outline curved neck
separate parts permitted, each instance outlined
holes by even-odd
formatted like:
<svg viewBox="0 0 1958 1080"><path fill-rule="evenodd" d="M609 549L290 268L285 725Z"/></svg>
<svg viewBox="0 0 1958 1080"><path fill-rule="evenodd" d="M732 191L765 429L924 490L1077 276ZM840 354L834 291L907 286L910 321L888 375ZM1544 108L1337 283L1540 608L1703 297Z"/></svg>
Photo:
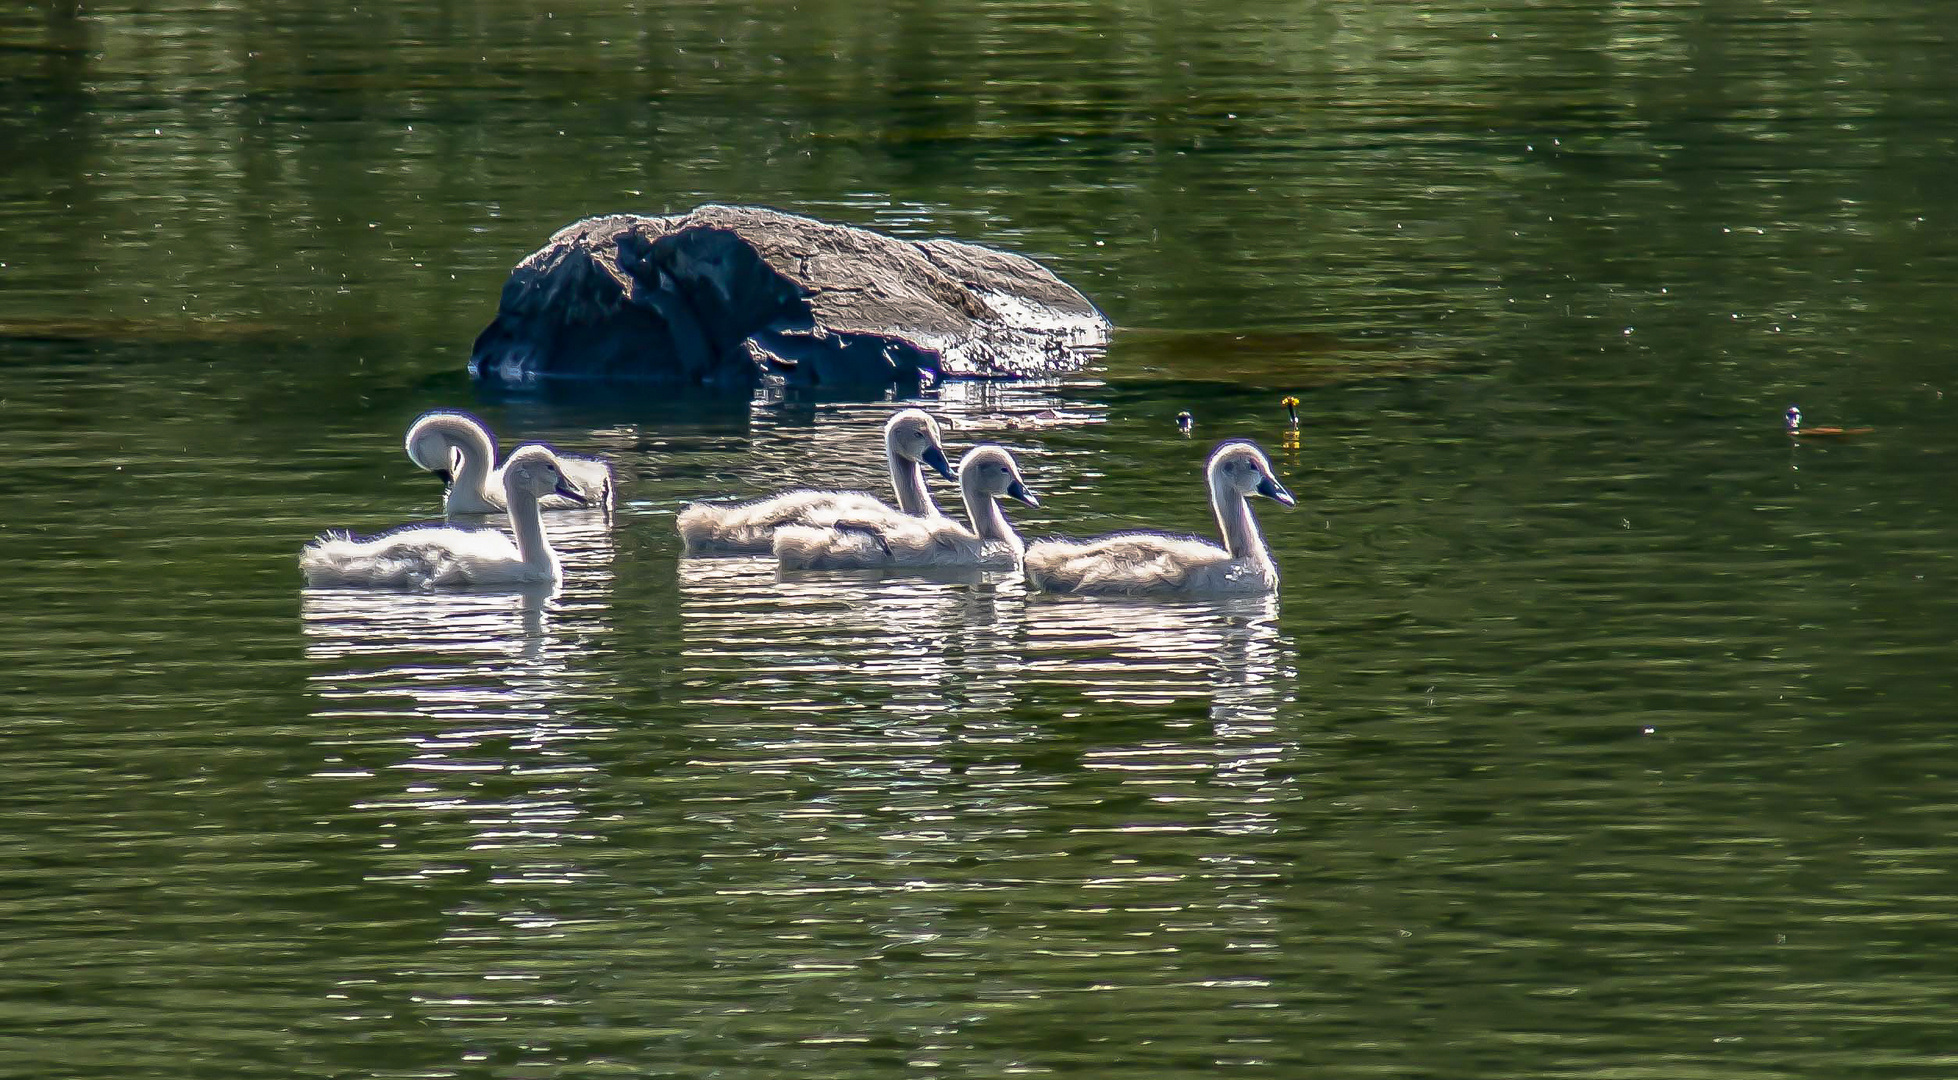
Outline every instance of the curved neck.
<svg viewBox="0 0 1958 1080"><path fill-rule="evenodd" d="M1001 541L1020 547L1020 539L1004 515L996 497L980 489L976 475L961 477L961 492L972 529L982 542Z"/></svg>
<svg viewBox="0 0 1958 1080"><path fill-rule="evenodd" d="M494 467L494 449L486 433L471 423L443 424L439 430L453 448L460 453L461 460L451 486L486 499L489 479Z"/></svg>
<svg viewBox="0 0 1958 1080"><path fill-rule="evenodd" d="M892 446L887 443L887 461L898 506L903 513L915 516L937 516L939 512L926 487L922 467L918 462L904 457Z"/></svg>
<svg viewBox="0 0 1958 1080"><path fill-rule="evenodd" d="M545 531L538 497L518 489L515 485L506 485L505 493L509 517L520 555L526 566L541 570L554 569L558 562Z"/></svg>
<svg viewBox="0 0 1958 1080"><path fill-rule="evenodd" d="M1214 476L1209 479L1211 501L1219 526L1225 548L1234 559L1254 558L1268 561L1268 552L1260 530L1250 509L1247 497L1228 487L1221 476Z"/></svg>

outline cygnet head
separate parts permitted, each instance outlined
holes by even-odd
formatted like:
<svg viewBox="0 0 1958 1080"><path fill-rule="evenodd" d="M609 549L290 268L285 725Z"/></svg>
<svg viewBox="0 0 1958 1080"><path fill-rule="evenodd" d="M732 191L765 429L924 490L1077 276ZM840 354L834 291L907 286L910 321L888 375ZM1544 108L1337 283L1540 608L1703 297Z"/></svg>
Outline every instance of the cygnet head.
<svg viewBox="0 0 1958 1080"><path fill-rule="evenodd" d="M506 492L513 498L520 493L537 500L551 494L562 496L580 504L586 504L587 500L565 478L552 451L548 447L533 444L521 447L512 454L504 468L504 481Z"/></svg>
<svg viewBox="0 0 1958 1080"><path fill-rule="evenodd" d="M1295 498L1276 478L1264 453L1253 442L1232 440L1221 444L1212 453L1206 471L1213 489L1234 493L1242 496L1261 495L1288 507L1295 506Z"/></svg>
<svg viewBox="0 0 1958 1080"><path fill-rule="evenodd" d="M886 425L885 434L887 447L894 455L928 466L948 480L956 479L944 453L939 425L929 414L920 409L904 409L893 415Z"/></svg>
<svg viewBox="0 0 1958 1080"><path fill-rule="evenodd" d="M973 447L962 457L959 469L959 477L962 488L993 497L1010 497L1030 507L1040 506L1038 498L1027 488L1011 455L1005 448L991 444Z"/></svg>
<svg viewBox="0 0 1958 1080"><path fill-rule="evenodd" d="M486 426L476 416L461 410L442 409L425 412L413 422L407 432L405 446L408 457L415 465L438 476L445 484L453 482L462 450L457 444L460 439L470 439L487 448L490 464L495 460L495 443Z"/></svg>

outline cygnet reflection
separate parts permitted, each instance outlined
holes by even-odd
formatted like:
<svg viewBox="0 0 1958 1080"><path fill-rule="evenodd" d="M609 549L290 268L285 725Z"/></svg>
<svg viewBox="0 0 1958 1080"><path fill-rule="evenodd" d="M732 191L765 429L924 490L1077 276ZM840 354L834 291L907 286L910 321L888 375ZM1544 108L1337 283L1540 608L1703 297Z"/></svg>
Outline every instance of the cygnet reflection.
<svg viewBox="0 0 1958 1080"><path fill-rule="evenodd" d="M889 712L915 718L956 707L964 692L957 640L971 611L967 599L974 588L1018 588L1013 572L961 569L891 576L877 570L781 576L770 559L685 559L678 565L685 681L709 693L701 700L703 723L744 707L825 716Z"/></svg>
<svg viewBox="0 0 1958 1080"><path fill-rule="evenodd" d="M427 595L315 588L301 598L314 704L307 726L318 760L310 779L318 829L335 833L340 871L370 887L413 891L442 916L432 927L417 921L417 953L443 958L413 980L379 966L334 989L353 1008L409 1013L428 1026L506 1015L537 1006L538 983L526 980L486 981L493 974L522 970L539 942L565 934L556 915L569 890L606 887L591 866L603 840L595 811L609 782L601 770L611 729L582 715L580 702L602 692L603 678L576 645L604 632L603 607L565 610L562 595L547 587L514 592L451 591ZM450 1003L432 1012L421 1004L431 999Z"/></svg>
<svg viewBox="0 0 1958 1080"><path fill-rule="evenodd" d="M1083 726L1081 765L1097 778L1078 787L1077 794L1096 792L1111 805L1144 805L1100 826L1109 832L1196 834L1227 836L1268 835L1278 831L1277 805L1299 796L1285 781L1284 763L1299 753L1298 732L1278 723L1279 711L1295 698L1297 673L1291 640L1277 629L1277 601L1271 597L1242 597L1205 603L1172 605L1124 600L1033 602L1025 607L1027 668L1021 677L1031 693L1064 707L1070 693L1083 699L1085 717L1129 716L1139 723ZM1259 875L1274 876L1252 848L1233 848L1232 865L1242 874L1241 901L1262 895ZM1244 921L1238 932L1250 935L1254 920ZM1262 906L1261 901L1241 905L1246 912Z"/></svg>
<svg viewBox="0 0 1958 1080"><path fill-rule="evenodd" d="M308 656L318 665L309 682L317 699L311 722L330 771L373 774L387 769L428 776L526 769L581 760L568 746L595 733L577 718L576 700L604 676L581 659L576 642L604 634L603 607L570 612L555 609L553 592L535 588L521 592L418 595L309 589L301 604Z"/></svg>
<svg viewBox="0 0 1958 1080"><path fill-rule="evenodd" d="M609 608L614 550L611 526L601 511L557 512L551 526L563 573L562 583L542 582L430 592L396 592L334 587L312 587L302 590L302 622L309 656L327 659L366 654L401 657L435 652L476 663L489 656L537 659L552 656L550 629L553 619L599 617Z"/></svg>
<svg viewBox="0 0 1958 1080"><path fill-rule="evenodd" d="M1208 700L1212 719L1221 726L1270 728L1281 705L1292 698L1297 675L1291 640L1278 629L1278 600L1267 595L1167 604L1117 598L1039 599L1026 605L1023 683L1076 692L1095 702L1152 708Z"/></svg>
<svg viewBox="0 0 1958 1080"><path fill-rule="evenodd" d="M594 512L560 513L577 541L565 555L565 583L512 590L456 590L430 594L325 588L304 590L300 612L315 702L309 724L321 759L314 778L341 788L349 820L371 833L375 853L367 874L375 879L424 882L453 872L457 861L486 863L495 874L521 860L526 873L549 873L567 857L563 848L594 839L584 827L583 795L599 770L588 744L610 737L610 728L585 717L579 703L602 692L608 673L583 654L587 643L610 636L610 531L575 527L578 519L602 517Z"/></svg>
<svg viewBox="0 0 1958 1080"><path fill-rule="evenodd" d="M852 713L893 712L912 717L969 709L1000 710L1077 695L1089 701L1143 707L1205 702L1218 725L1268 729L1297 679L1291 641L1279 631L1277 598L1257 596L1168 605L1119 599L1030 600L1021 582L1009 572L948 571L929 577L863 572L783 575L763 559L682 560L678 572L686 683L704 690L700 714L707 724L729 709L753 708L831 718ZM728 721L737 726L753 722L745 715Z"/></svg>
<svg viewBox="0 0 1958 1080"><path fill-rule="evenodd" d="M355 668L313 675L316 685L345 678L356 692L363 692L366 684L394 669L417 674L407 682L421 682L433 656L480 675L485 664L542 659L548 654L550 606L561 588L548 582L507 589L414 593L313 587L302 592L301 617L308 657L325 662L352 663ZM361 657L376 658L373 668L361 663Z"/></svg>

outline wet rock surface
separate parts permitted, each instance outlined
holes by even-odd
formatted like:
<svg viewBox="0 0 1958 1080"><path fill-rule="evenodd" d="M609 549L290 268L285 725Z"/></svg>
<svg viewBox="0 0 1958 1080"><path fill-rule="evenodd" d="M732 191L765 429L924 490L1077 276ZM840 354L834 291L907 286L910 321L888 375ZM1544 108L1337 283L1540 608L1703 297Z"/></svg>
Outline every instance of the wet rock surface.
<svg viewBox="0 0 1958 1080"><path fill-rule="evenodd" d="M498 313L474 344L469 368L478 378L514 387L554 380L590 380L684 387L749 387L771 377L804 386L905 383L941 377L1020 377L1077 369L1107 342L1111 324L1091 302L1040 264L1023 256L950 240L911 241L762 208L705 205L680 216L611 215L586 219L564 228L514 269L503 290Z"/></svg>

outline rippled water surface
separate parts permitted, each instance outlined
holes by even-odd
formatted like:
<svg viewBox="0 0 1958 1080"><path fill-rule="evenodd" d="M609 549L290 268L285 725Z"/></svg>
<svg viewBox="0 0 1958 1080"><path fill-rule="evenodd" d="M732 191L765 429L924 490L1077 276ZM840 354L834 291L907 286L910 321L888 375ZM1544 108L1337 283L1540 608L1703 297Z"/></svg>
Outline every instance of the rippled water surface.
<svg viewBox="0 0 1958 1080"><path fill-rule="evenodd" d="M1958 617L1952 168L1958 153L1958 15L1944 2L1791 4L596 4L159 2L18 6L0 13L0 606L0 1077L1299 1076L1950 1077L1958 996L1958 742L1950 707ZM706 200L764 203L913 236L949 235L1030 252L1095 297L1122 328L1101 364L1056 383L953 385L925 393L955 452L982 440L1010 444L1043 506L1011 512L1028 536L1133 527L1210 531L1197 469L1218 437L1260 439L1301 506L1258 505L1285 579L1274 599L1161 605L1032 596L1011 576L778 575L765 560L680 560L671 518L688 499L809 483L880 487L882 401L485 398L461 374L507 269L561 224L597 211L676 211ZM440 490L401 454L406 422L436 405L475 409L503 435L611 456L623 478L619 512L551 516L568 575L557 593L378 594L300 588L294 555L322 527L375 530L437 514ZM1868 437L1792 442L1778 428L1788 403Z"/></svg>

